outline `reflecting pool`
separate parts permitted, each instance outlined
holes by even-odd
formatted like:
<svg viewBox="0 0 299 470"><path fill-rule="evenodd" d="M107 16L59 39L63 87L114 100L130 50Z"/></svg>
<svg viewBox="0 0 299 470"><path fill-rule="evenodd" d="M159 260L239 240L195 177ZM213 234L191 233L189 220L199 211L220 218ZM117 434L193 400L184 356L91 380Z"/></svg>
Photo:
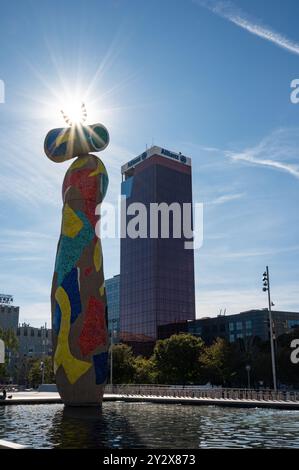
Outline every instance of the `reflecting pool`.
<svg viewBox="0 0 299 470"><path fill-rule="evenodd" d="M261 409L231 408L227 407L172 405L141 403L104 402L102 410L91 408L65 408L61 405L13 405L0 407L0 438L35 448L192 448L271 448L276 447L299 448L299 411Z"/></svg>

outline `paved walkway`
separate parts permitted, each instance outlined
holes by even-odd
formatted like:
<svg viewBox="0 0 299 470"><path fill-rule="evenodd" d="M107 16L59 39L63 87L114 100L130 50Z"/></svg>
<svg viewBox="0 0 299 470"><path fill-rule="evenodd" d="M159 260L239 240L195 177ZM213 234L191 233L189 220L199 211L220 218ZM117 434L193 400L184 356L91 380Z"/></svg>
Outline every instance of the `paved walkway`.
<svg viewBox="0 0 299 470"><path fill-rule="evenodd" d="M130 395L104 394L104 401L111 401L136 402L151 403L168 404L166 403L185 405L212 405L236 407L255 407L286 409L299 410L299 402L289 401L248 400L226 399L172 397ZM34 391L32 392L18 392L12 393L12 398L4 401L0 401L0 405L29 404L55 404L62 403L62 400L57 392L42 392Z"/></svg>
<svg viewBox="0 0 299 470"><path fill-rule="evenodd" d="M28 392L8 392L7 394L8 396L12 395L12 399L8 399L4 400L6 401L0 400L0 405L26 404L34 404L57 403L62 403L60 396L57 392L45 392L32 391Z"/></svg>

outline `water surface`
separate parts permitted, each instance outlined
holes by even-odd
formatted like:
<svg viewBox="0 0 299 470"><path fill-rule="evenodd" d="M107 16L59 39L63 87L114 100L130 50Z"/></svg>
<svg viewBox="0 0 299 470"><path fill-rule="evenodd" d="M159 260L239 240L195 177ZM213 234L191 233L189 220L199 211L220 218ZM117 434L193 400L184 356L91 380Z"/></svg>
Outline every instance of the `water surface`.
<svg viewBox="0 0 299 470"><path fill-rule="evenodd" d="M102 411L92 408L65 408L61 405L13 405L0 407L0 438L35 448L187 448L271 448L276 447L299 448L299 411L259 409L233 408L213 406L189 406L184 405L112 402L104 402Z"/></svg>

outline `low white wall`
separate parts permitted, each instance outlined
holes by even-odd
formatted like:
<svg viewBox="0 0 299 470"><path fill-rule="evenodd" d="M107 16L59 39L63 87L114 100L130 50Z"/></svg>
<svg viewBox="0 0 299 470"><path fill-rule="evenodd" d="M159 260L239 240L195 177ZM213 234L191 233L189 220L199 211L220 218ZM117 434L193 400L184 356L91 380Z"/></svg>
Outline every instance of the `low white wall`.
<svg viewBox="0 0 299 470"><path fill-rule="evenodd" d="M18 444L3 440L0 440L0 449L24 449L27 447L19 444Z"/></svg>
<svg viewBox="0 0 299 470"><path fill-rule="evenodd" d="M57 392L57 388L56 384L42 384L44 385L40 385L38 389L39 392Z"/></svg>

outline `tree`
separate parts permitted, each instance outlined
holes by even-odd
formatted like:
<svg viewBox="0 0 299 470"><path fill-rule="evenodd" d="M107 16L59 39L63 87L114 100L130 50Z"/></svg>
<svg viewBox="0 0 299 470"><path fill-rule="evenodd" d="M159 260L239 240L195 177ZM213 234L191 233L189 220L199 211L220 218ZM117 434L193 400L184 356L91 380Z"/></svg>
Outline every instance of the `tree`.
<svg viewBox="0 0 299 470"><path fill-rule="evenodd" d="M152 359L155 367L157 370L157 382L165 384L190 384L197 383L200 379L200 367L199 358L204 349L204 344L202 340L190 334L183 333L183 334L174 335L164 340L157 341Z"/></svg>
<svg viewBox="0 0 299 470"><path fill-rule="evenodd" d="M277 374L278 381L284 385L288 385L295 388L299 388L299 364L293 364L291 360L291 344L293 340L299 338L299 329L297 328L288 333L280 336L277 340L276 356Z"/></svg>
<svg viewBox="0 0 299 470"><path fill-rule="evenodd" d="M260 385L259 382L265 380L266 376L263 371L267 366L268 352L265 348L264 342L257 336L245 336L247 337L240 338L235 342L230 345L232 351L234 364L233 365L235 374L231 377L231 386L238 387L248 387L248 373L245 366L250 366L250 381L251 387L256 387Z"/></svg>
<svg viewBox="0 0 299 470"><path fill-rule="evenodd" d="M118 344L113 346L112 352L113 356L113 383L118 384L124 384L133 382L135 370L134 365L134 358L132 350L130 347L124 344Z"/></svg>
<svg viewBox="0 0 299 470"><path fill-rule="evenodd" d="M263 341L258 338L249 338L250 344L246 345L243 339L233 345L237 349L235 353L240 362L238 371L238 377L241 381L242 385L246 385L245 364L247 361L251 366L251 381L253 386L257 387L262 383L264 387L273 387L273 382L270 341ZM299 337L299 330L294 330L286 334L279 336L275 342L275 354L277 379L278 383L297 388L299 385L299 366L292 363L290 359L291 351L290 347L292 340ZM242 364L241 359L244 359Z"/></svg>
<svg viewBox="0 0 299 470"><path fill-rule="evenodd" d="M46 359L36 359L31 365L28 374L28 380L29 384L33 387L36 387L42 383L42 375L41 362L45 363L44 364L44 383L54 383L55 379L53 371L52 359L49 357L44 358Z"/></svg>
<svg viewBox="0 0 299 470"><path fill-rule="evenodd" d="M23 357L19 357L17 364L16 376L17 378L17 383L26 387L30 387L29 378L29 372L33 365L35 361L32 357L24 356Z"/></svg>
<svg viewBox="0 0 299 470"><path fill-rule="evenodd" d="M134 383L139 384L150 384L155 383L157 375L154 362L150 359L141 356L137 356L134 361Z"/></svg>
<svg viewBox="0 0 299 470"><path fill-rule="evenodd" d="M200 359L203 374L206 380L215 385L223 385L230 386L231 382L237 373L236 370L236 357L230 344L222 338L217 338L215 342L211 345L206 347L203 354Z"/></svg>

